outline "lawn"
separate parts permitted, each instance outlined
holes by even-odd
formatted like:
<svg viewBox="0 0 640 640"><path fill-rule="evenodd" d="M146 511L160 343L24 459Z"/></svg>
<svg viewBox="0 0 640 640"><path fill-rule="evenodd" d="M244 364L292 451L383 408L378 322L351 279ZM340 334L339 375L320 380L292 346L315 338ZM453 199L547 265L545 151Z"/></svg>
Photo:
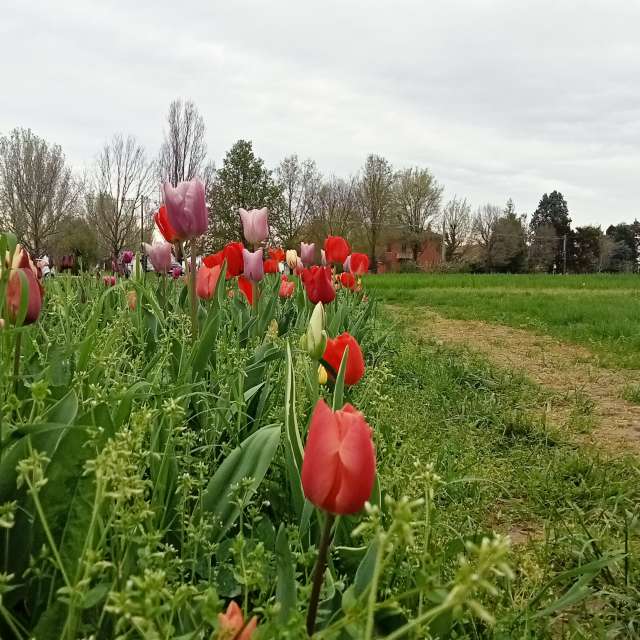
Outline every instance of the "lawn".
<svg viewBox="0 0 640 640"><path fill-rule="evenodd" d="M634 368L640 368L640 276L636 275L504 275L476 275L387 274L367 277L367 287L380 301L419 307L428 307L449 318L481 320L528 329L580 344L592 350L604 366Z"/></svg>

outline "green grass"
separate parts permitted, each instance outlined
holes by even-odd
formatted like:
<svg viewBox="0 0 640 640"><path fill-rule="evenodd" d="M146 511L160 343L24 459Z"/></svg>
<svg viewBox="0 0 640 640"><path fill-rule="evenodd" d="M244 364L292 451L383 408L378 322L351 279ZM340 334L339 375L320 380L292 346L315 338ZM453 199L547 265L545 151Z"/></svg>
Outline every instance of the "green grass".
<svg viewBox="0 0 640 640"><path fill-rule="evenodd" d="M550 335L585 346L595 353L603 365L613 367L640 368L640 275L585 275L559 276L537 275L461 275L389 274L367 278L366 285L373 295L386 302L411 306L426 306L447 317L480 320L523 328Z"/></svg>
<svg viewBox="0 0 640 640"><path fill-rule="evenodd" d="M496 629L466 628L467 638L561 638L637 637L639 619L637 582L629 572L636 572L637 541L630 543L631 554L626 563L619 556L638 510L640 495L637 459L601 460L596 453L578 448L543 420L544 393L517 375L491 367L479 357L401 334L395 339L395 354L390 360L386 411L377 423L383 489L395 494L409 493L419 497L424 489L411 479L414 462L421 468L432 462L443 482L436 494L436 547L450 549L456 537L475 538L489 531L512 534L518 543L513 548L513 563L517 568L517 578L496 604Z"/></svg>

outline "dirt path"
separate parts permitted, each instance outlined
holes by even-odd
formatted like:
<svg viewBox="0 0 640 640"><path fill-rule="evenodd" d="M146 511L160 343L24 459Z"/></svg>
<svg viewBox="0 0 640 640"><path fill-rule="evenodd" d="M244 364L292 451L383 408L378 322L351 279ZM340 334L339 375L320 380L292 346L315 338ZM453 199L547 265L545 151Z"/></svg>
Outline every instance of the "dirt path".
<svg viewBox="0 0 640 640"><path fill-rule="evenodd" d="M519 329L477 321L448 319L428 310L418 315L415 310L411 314L411 324L421 335L429 335L446 343L461 345L483 354L496 365L522 373L537 383L555 392L558 396L546 409L552 423L575 430L576 416L581 415L585 423L591 422L587 433L578 433L578 438L613 452L632 450L640 454L640 406L621 399L625 388L632 384L640 384L640 370L614 370L598 367L592 353L580 346L561 342L549 336L539 335ZM408 317L405 309L394 307L394 312L401 316Z"/></svg>

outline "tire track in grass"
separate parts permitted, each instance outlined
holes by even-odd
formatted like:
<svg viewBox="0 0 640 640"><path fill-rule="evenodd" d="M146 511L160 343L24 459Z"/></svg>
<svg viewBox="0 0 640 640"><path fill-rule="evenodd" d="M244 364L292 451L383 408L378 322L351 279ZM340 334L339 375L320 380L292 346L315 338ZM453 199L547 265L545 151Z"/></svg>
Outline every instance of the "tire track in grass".
<svg viewBox="0 0 640 640"><path fill-rule="evenodd" d="M534 334L528 331L481 321L449 319L425 308L386 305L393 314L407 321L411 330L443 342L464 347L480 353L495 365L521 373L543 387L555 392L545 411L553 423L575 431L590 427L587 433L575 433L578 441L596 446L612 453L640 453L640 406L624 400L625 391L632 385L640 385L640 371L631 369L613 370L598 366L596 356L586 348L562 342L549 336Z"/></svg>

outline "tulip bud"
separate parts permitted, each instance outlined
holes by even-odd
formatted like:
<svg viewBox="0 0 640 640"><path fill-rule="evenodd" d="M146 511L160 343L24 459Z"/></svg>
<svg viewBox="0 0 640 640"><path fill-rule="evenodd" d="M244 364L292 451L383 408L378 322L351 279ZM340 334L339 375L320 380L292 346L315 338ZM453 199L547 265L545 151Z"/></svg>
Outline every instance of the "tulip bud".
<svg viewBox="0 0 640 640"><path fill-rule="evenodd" d="M127 297L128 306L131 311L135 311L137 303L137 294L135 290L132 290L128 292Z"/></svg>
<svg viewBox="0 0 640 640"><path fill-rule="evenodd" d="M301 343L311 358L318 361L322 356L326 348L327 340L327 335L324 329L325 325L325 312L322 303L318 302L316 305L312 314L305 334Z"/></svg>
<svg viewBox="0 0 640 640"><path fill-rule="evenodd" d="M326 370L323 365L319 365L318 370L318 381L320 385L324 385L326 384L328 379L328 375Z"/></svg>
<svg viewBox="0 0 640 640"><path fill-rule="evenodd" d="M286 262L292 271L296 268L298 259L297 253L295 249L290 249L286 251Z"/></svg>

